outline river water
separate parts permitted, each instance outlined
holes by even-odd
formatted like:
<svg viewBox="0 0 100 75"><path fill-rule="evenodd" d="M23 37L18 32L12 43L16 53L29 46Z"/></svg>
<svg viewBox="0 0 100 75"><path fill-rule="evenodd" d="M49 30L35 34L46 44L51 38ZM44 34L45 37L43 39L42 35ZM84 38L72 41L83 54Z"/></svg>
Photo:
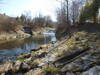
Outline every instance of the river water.
<svg viewBox="0 0 100 75"><path fill-rule="evenodd" d="M44 34L37 36L32 36L28 38L23 39L21 40L22 39L10 41L5 43L0 44L0 64L1 64L9 60L13 60L12 61L16 60L16 56L26 53L30 52L32 49L35 49L39 47L40 45L47 44L53 41L56 41L56 39L55 35L51 33L52 34L48 33L45 32Z"/></svg>

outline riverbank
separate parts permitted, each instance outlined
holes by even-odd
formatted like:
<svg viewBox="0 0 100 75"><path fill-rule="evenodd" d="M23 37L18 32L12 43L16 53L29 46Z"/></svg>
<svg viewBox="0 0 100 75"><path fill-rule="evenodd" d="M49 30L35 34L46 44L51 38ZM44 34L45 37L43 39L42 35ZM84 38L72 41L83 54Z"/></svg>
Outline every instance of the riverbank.
<svg viewBox="0 0 100 75"><path fill-rule="evenodd" d="M42 28L38 28L34 31L35 30L32 31L34 36L41 35L44 31L49 30L56 30L56 28L50 27L40 27Z"/></svg>
<svg viewBox="0 0 100 75"><path fill-rule="evenodd" d="M45 30L55 30L55 28L45 27L43 28L37 29L36 31L32 31L33 35L32 35L25 33L22 31L20 30L16 32L18 33L4 33L0 34L0 43L4 43L10 41L21 39L23 39L27 38L31 36L35 36L42 35L42 34L44 31Z"/></svg>
<svg viewBox="0 0 100 75"><path fill-rule="evenodd" d="M21 31L17 33L13 33L9 34L11 33L6 33L0 34L0 43L2 43L15 40L22 39L24 39L30 37L30 34L27 34Z"/></svg>
<svg viewBox="0 0 100 75"><path fill-rule="evenodd" d="M6 75L4 74L12 75L16 74L27 75L59 75L63 75L67 74L72 75L72 74L81 75L89 74L90 73L94 75L99 75L100 73L100 34L99 32L91 33L80 31L82 32L77 32L72 35L71 38L67 38L67 41L62 40L55 43L51 43L46 45L41 46L37 49L32 49L30 53L21 55L17 57L17 61L13 62L8 62L3 65L0 65L0 73ZM57 47L55 47L59 44L62 44ZM49 50L52 48L52 49L50 52ZM60 42L64 41L63 43ZM55 48L53 48L54 46Z"/></svg>

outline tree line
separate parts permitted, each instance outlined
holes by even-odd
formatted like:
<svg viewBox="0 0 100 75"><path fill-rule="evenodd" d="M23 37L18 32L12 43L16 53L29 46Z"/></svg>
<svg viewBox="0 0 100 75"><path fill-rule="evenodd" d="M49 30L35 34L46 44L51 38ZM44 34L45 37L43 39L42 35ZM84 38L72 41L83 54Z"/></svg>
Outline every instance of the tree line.
<svg viewBox="0 0 100 75"><path fill-rule="evenodd" d="M100 4L100 0L61 0L61 6L62 7L58 8L57 13L57 19L59 23L57 24L63 23L64 25L64 23L68 24L72 24L86 22L87 20L91 20L95 22L96 22L99 12Z"/></svg>
<svg viewBox="0 0 100 75"><path fill-rule="evenodd" d="M58 7L57 14L57 25L58 23L57 28L57 34L64 34L62 35L70 34L71 30L72 25L73 26L76 26L81 24L82 26L82 23L90 22L91 23L99 23L98 20L100 18L98 18L100 11L99 13L100 5L100 0L60 0L61 5L59 9ZM61 30L63 31L60 31Z"/></svg>
<svg viewBox="0 0 100 75"><path fill-rule="evenodd" d="M62 29L62 32L60 33L66 32L66 33L71 29L69 28L73 25L75 25L87 22L87 21L90 22L97 23L98 19L99 10L100 6L100 0L60 0L60 8L59 8L56 10L57 22L53 22L51 18L49 17L51 16L44 16L40 14L37 16L33 18L29 15L31 13L27 14L23 14L19 17L14 18L12 17L7 18L3 20L2 19L4 18L1 18L0 25L0 30L3 31L3 30L7 32L10 32L11 30L15 32L18 30L19 26L20 25L24 26L28 26L32 28L33 30L40 27L50 26L48 27L55 25L56 23L57 27L57 31L60 32L58 31ZM5 17L3 16L2 16L0 17Z"/></svg>

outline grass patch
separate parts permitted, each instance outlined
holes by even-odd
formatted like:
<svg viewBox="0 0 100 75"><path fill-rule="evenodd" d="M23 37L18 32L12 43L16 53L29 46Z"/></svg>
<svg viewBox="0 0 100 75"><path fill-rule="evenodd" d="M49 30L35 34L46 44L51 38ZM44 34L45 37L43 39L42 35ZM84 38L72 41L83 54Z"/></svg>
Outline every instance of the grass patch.
<svg viewBox="0 0 100 75"><path fill-rule="evenodd" d="M49 67L45 68L44 67L43 72L58 72L62 69L59 68Z"/></svg>
<svg viewBox="0 0 100 75"><path fill-rule="evenodd" d="M24 62L25 58L20 58L18 59L20 62Z"/></svg>

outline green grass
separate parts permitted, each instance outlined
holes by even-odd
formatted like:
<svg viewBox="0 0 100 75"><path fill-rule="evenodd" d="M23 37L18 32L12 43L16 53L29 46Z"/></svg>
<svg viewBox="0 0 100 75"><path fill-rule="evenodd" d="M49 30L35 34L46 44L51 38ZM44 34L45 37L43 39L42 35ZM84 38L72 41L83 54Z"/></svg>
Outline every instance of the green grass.
<svg viewBox="0 0 100 75"><path fill-rule="evenodd" d="M25 58L19 58L18 60L22 62L24 62Z"/></svg>

